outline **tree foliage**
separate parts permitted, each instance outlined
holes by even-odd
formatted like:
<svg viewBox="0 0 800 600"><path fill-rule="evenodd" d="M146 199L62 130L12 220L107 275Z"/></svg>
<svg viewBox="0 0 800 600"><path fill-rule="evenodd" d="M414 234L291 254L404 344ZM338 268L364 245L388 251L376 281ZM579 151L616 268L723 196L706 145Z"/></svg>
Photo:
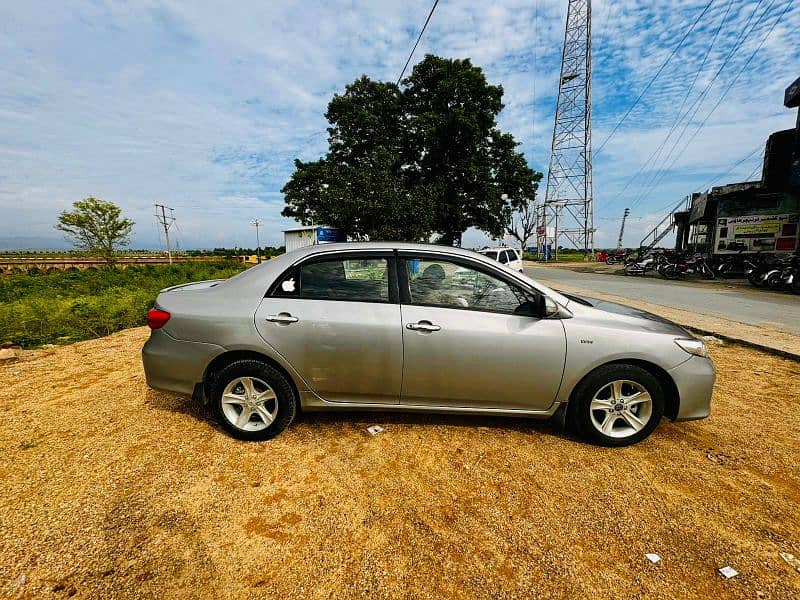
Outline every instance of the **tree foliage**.
<svg viewBox="0 0 800 600"><path fill-rule="evenodd" d="M511 135L498 130L495 119L502 109L502 87L488 84L481 69L472 65L469 60L450 60L428 55L402 83L402 89L393 83L374 81L364 76L347 86L343 94L334 96L327 109L329 148L324 158L309 162L295 161L295 171L283 189L286 205L283 215L307 224L328 224L357 239L426 240L435 232L442 243L459 244L464 230L474 226L496 237L502 235L513 212L534 196L536 179Z"/></svg>
<svg viewBox="0 0 800 600"><path fill-rule="evenodd" d="M114 252L116 247L127 244L134 224L131 220L122 217L121 209L115 204L92 197L74 202L72 211L63 211L59 217L59 222L55 228L65 233L66 237L79 249L96 253L105 260L108 265L112 265L114 261Z"/></svg>

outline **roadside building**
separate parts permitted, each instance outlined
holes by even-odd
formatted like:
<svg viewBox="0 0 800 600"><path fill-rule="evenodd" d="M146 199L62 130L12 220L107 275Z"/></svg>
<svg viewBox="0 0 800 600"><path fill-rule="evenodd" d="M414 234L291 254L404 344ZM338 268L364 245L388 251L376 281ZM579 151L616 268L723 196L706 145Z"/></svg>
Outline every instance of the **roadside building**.
<svg viewBox="0 0 800 600"><path fill-rule="evenodd" d="M313 226L301 226L284 230L285 248L287 252L303 247L322 243L339 242L346 241L346 238L337 229L325 226L311 225Z"/></svg>
<svg viewBox="0 0 800 600"><path fill-rule="evenodd" d="M676 249L719 255L742 253L763 253L786 254L800 250L800 110L795 128L775 132L767 138L761 180L733 183L715 187L708 192L692 194L688 211L675 214L677 232ZM786 89L784 104L789 108L800 107L800 78Z"/></svg>

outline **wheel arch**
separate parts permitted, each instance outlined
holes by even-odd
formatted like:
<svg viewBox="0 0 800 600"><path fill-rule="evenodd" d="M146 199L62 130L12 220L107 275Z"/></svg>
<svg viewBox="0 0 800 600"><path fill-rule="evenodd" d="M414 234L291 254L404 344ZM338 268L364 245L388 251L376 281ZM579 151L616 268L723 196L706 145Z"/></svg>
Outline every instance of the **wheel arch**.
<svg viewBox="0 0 800 600"><path fill-rule="evenodd" d="M647 371L657 379L662 386L664 393L664 415L673 421L676 419L679 411L680 399L678 388L674 381L667 371L654 363L642 359L626 358L606 362L596 366L586 373L573 387L570 393L568 404L574 406L573 402L575 390L579 388L580 384L597 369L605 366L618 364L623 365L632 365L640 367Z"/></svg>
<svg viewBox="0 0 800 600"><path fill-rule="evenodd" d="M215 375L227 366L239 360L255 360L267 364L283 374L290 383L298 411L301 409L300 402L300 394L296 383L294 379L287 369L277 361L263 353L250 350L230 350L215 357L207 366L203 374L203 379L201 384L203 396L202 400L205 405L210 401L210 394Z"/></svg>

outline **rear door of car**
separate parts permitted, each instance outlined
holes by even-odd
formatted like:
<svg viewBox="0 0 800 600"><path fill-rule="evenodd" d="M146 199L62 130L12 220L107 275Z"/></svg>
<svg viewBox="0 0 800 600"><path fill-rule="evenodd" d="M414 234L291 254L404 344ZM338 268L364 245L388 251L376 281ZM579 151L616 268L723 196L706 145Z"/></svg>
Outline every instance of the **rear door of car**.
<svg viewBox="0 0 800 600"><path fill-rule="evenodd" d="M398 267L404 339L404 365L401 404L433 406L449 408L476 408L544 410L552 405L561 383L566 355L566 336L561 320L514 314L516 307L530 291L485 265L459 258L430 254L400 252Z"/></svg>
<svg viewBox="0 0 800 600"><path fill-rule="evenodd" d="M507 265L511 268L518 271L522 271L523 266L522 261L520 255L517 250L513 249L506 250L508 256L508 260Z"/></svg>
<svg viewBox="0 0 800 600"><path fill-rule="evenodd" d="M270 289L255 314L256 326L262 338L286 358L314 392L327 401L390 404L399 403L402 372L403 346L395 260L392 252L351 252L347 253L325 253L308 259L284 273Z"/></svg>

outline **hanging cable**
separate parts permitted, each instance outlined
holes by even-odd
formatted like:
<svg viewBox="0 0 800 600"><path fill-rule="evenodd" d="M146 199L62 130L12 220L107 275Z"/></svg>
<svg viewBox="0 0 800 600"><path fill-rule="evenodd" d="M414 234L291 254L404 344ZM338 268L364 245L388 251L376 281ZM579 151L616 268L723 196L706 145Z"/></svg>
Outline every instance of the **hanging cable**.
<svg viewBox="0 0 800 600"><path fill-rule="evenodd" d="M681 120L685 120L683 127L664 158L664 166L657 170L649 180L642 185L642 190L632 204L632 206L638 205L658 185L669 170L676 162L685 149L673 158L673 154L680 143L694 118L715 82L728 65L737 52L741 49L753 32L763 20L776 0L772 1L751 27L750 25L757 12L763 0L759 0L724 60L701 94L683 116Z"/></svg>
<svg viewBox="0 0 800 600"><path fill-rule="evenodd" d="M425 31L436 8L438 4L439 0L434 0L433 4L416 41L402 70L396 84L399 85L410 62L419 43Z"/></svg>
<svg viewBox="0 0 800 600"><path fill-rule="evenodd" d="M684 42L700 21L709 9L714 0L710 0L698 17L695 20L690 28L686 31L681 39L671 52L639 95L634 102L616 125L608 136L594 153L595 158L599 154L640 101L667 65L683 45Z"/></svg>
<svg viewBox="0 0 800 600"><path fill-rule="evenodd" d="M735 0L729 0L727 7L722 19L713 36L710 44L698 68L686 93L676 114L670 129L663 141L628 181L620 192L614 195L617 197L621 196L630 186L650 165L655 163L664 147L671 137L680 122L683 115L683 110L692 92L697 81L707 62L709 56L715 44L719 34L726 21Z"/></svg>

